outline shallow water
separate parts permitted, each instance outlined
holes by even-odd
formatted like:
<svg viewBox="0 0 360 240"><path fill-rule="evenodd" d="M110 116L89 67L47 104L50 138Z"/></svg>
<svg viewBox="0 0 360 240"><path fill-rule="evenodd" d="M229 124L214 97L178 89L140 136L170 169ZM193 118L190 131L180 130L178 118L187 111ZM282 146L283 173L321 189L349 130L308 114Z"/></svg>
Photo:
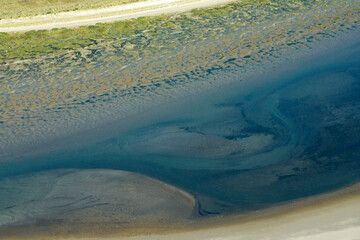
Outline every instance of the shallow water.
<svg viewBox="0 0 360 240"><path fill-rule="evenodd" d="M354 33L353 39L314 56L295 61L287 66L283 66L268 74L253 76L241 81L233 74L234 79L215 89L208 88L204 93L195 94L145 110L114 122L46 144L32 153L27 153L10 161L1 163L0 174L1 178L52 169L75 168L83 169L94 168L119 169L141 173L175 185L193 194L199 201L198 215L205 215L240 212L268 207L284 202L336 189L358 181L360 176L360 46Z"/></svg>

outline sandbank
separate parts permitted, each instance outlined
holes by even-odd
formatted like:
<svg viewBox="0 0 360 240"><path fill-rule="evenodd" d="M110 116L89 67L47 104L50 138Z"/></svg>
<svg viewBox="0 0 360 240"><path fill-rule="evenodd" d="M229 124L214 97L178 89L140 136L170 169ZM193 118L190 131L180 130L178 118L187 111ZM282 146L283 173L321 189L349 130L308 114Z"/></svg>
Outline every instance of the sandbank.
<svg viewBox="0 0 360 240"><path fill-rule="evenodd" d="M177 228L176 226L184 224L193 219L195 207L195 200L190 194L175 187L151 178L135 173L117 170L95 169L80 170L74 169L59 169L12 177L0 180L0 196L7 196L0 199L0 239L8 239L19 238L23 239L32 238L38 239L54 236L58 237L63 236L87 234L89 236L95 235L100 236L106 235L110 232L123 234L132 229L145 228L151 229L165 227Z"/></svg>
<svg viewBox="0 0 360 240"><path fill-rule="evenodd" d="M47 234L44 237L37 235L33 237L27 235L26 239L60 239L73 240L77 239L88 240L113 240L117 239L136 240L154 239L158 240L167 239L181 240L184 239L245 240L317 240L353 240L360 239L360 183L355 184L337 191L286 203L275 207L255 212L248 214L200 219L183 224L178 225L168 228L163 228L157 224L147 227L135 227L120 230L117 234L110 229L106 230L106 225L101 224L101 229L94 225L92 234L69 234L52 236ZM13 236L5 239L18 240L22 236Z"/></svg>

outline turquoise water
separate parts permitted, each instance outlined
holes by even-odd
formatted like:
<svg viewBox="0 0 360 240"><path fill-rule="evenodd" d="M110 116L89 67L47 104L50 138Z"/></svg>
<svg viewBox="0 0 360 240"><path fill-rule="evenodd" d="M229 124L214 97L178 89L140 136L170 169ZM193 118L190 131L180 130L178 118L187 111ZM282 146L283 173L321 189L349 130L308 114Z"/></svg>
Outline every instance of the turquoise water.
<svg viewBox="0 0 360 240"><path fill-rule="evenodd" d="M199 215L222 214L254 210L336 189L357 182L360 177L360 45L358 34L355 30L350 38L330 49L283 64L275 69L252 75L246 78L235 70L226 76L226 68L215 77L231 76L232 80L227 80L222 84L178 98L169 98L154 107L142 109L124 118L98 126L92 129L53 141L18 155L0 165L0 178L53 169L73 168L84 169L94 168L119 169L141 173L177 186L193 194L199 202Z"/></svg>

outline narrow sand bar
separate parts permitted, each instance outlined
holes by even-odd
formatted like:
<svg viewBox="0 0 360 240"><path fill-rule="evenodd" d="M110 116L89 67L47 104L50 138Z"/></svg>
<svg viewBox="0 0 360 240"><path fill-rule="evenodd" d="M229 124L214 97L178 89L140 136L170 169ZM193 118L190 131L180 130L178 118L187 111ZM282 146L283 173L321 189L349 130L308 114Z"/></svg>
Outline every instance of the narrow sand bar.
<svg viewBox="0 0 360 240"><path fill-rule="evenodd" d="M188 11L192 9L222 5L237 0L148 0L150 1L139 2L101 9L100 9L66 12L61 13L14 19L4 19L0 20L0 32L24 32L34 30L47 30L55 28L61 28L66 27L68 28L89 25L93 25L97 23L103 23L124 20L146 16L153 16L172 13Z"/></svg>

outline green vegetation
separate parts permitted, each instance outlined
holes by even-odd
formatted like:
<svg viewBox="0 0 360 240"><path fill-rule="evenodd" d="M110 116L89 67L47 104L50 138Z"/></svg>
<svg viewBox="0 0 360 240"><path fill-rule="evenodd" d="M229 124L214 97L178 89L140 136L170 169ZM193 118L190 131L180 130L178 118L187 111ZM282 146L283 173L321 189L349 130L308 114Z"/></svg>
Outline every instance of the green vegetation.
<svg viewBox="0 0 360 240"><path fill-rule="evenodd" d="M71 50L76 50L119 39L127 39L131 36L139 34L145 30L158 29L155 31L147 31L147 34L162 34L162 29L180 29L187 25L191 24L198 19L205 19L201 22L212 24L208 21L222 21L226 15L231 20L234 14L240 19L242 23L250 24L255 20L247 13L258 11L260 5L264 5L264 7L272 11L276 11L278 5L296 2L295 0L283 1L276 1L269 3L270 0L242 0L223 6L210 9L195 9L190 12L177 15L164 15L149 17L145 17L112 23L104 23L91 26L87 26L76 28L65 28L49 30L31 31L24 33L0 33L0 63L4 63L16 59L25 59L38 57L50 54L61 53ZM302 0L298 0L296 7L288 6L284 6L289 10L298 8L303 4ZM261 16L266 17L261 12L258 18Z"/></svg>
<svg viewBox="0 0 360 240"><path fill-rule="evenodd" d="M59 53L82 48L99 43L100 42L109 41L130 36L161 23L170 18L169 14L153 17L145 17L112 23L100 24L75 28L65 28L49 30L31 31L23 33L0 33L0 62L6 60L19 58L22 59L30 58L53 53Z"/></svg>
<svg viewBox="0 0 360 240"><path fill-rule="evenodd" d="M129 3L143 1L147 0L1 0L0 9L0 19L16 18L47 14L52 14L60 12L80 10L109 7Z"/></svg>

